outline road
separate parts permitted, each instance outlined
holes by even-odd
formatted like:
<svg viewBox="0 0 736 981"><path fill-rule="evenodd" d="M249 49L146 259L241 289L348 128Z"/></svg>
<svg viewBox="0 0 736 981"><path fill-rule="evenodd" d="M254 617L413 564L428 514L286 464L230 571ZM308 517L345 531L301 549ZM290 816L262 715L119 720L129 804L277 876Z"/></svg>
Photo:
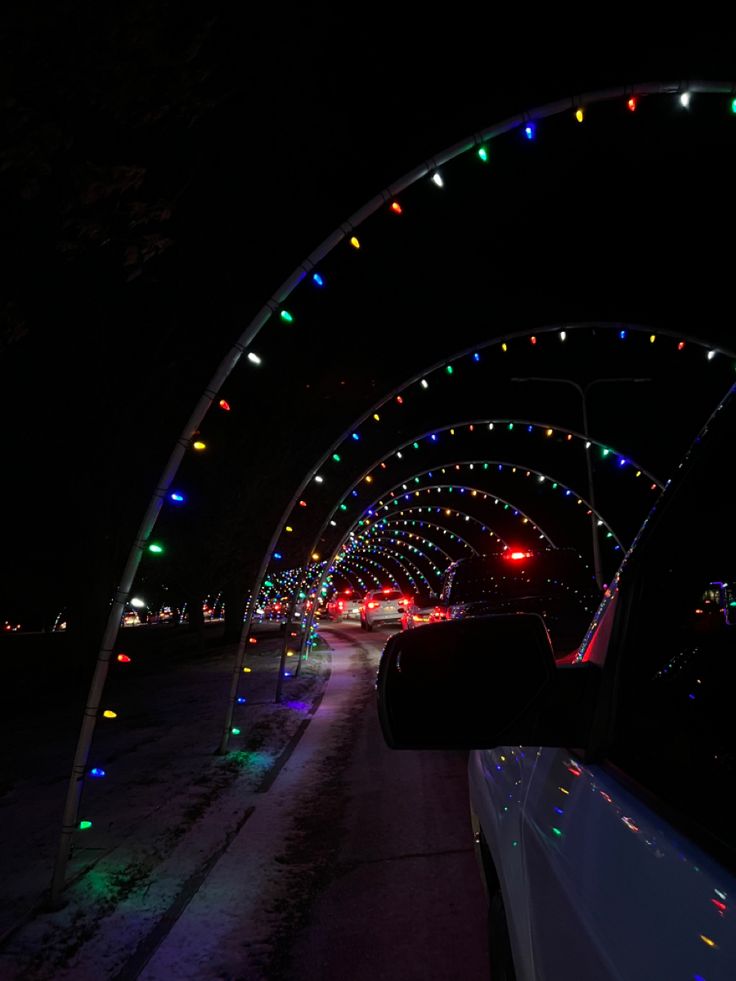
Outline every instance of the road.
<svg viewBox="0 0 736 981"><path fill-rule="evenodd" d="M287 695L278 715L279 733L286 722L294 733L269 756L273 654L252 660L254 675L263 670L264 697L248 707L243 720L262 718L262 752L237 750L213 763L210 704L229 674L229 659L220 656L165 675L170 692L162 704L161 681L153 685L162 722L157 730L147 717L147 739L117 736L108 749L113 778L107 797L87 801L101 830L79 857L79 867L99 850L101 858L68 891L68 908L30 921L1 950L0 976L35 981L111 978L115 981L193 979L200 981L336 981L369 979L440 981L488 979L484 899L473 852L468 812L465 753L394 752L385 746L377 721L374 684L380 653L389 630L362 633L356 623L324 624L321 631L328 644L329 678L316 702L308 693ZM188 727L171 728L184 703L189 721L205 728L196 736L205 749L184 742ZM161 775L174 753L182 769L177 780L151 781L151 771ZM112 881L119 892L99 894L100 883ZM129 692L142 700L146 687Z"/></svg>

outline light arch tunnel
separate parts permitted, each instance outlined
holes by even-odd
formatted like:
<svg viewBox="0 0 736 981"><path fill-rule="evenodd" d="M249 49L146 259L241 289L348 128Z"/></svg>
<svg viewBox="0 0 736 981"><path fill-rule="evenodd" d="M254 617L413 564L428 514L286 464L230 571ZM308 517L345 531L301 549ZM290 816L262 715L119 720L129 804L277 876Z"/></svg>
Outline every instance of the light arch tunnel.
<svg viewBox="0 0 736 981"><path fill-rule="evenodd" d="M304 507L331 511L328 522L320 532L340 526L341 512L354 512L355 499L365 499L363 482L378 486L378 481L389 469L392 474L403 472L404 481L417 479L407 458L420 449L425 459L433 441L459 444L458 435L476 431L475 441L483 430L495 430L494 438L508 444L508 432L513 429L515 437L524 432L533 434L547 443L547 474L549 485L558 484L578 488L572 491L582 498L587 479L583 468L585 454L567 454L568 460L576 463L577 470L568 478L559 472L559 461L550 461L549 446L564 442L568 448L590 444L593 456L600 456L594 463L599 514L621 511L621 485L604 472L606 467L622 476L636 475L644 494L639 505L629 515L618 538L629 542L652 502L651 492L663 481L629 453L636 440L626 433L626 450L591 434L584 434L550 416L545 419L484 417L448 424L440 413L456 403L450 387L460 371L455 365L465 358L475 372L479 363L474 357L482 347L477 344L473 352L465 351L432 368L440 375L431 384L446 383L439 399L435 398L426 411L435 415L433 429L409 430L407 405L424 391L421 383L433 374L427 369L374 405L333 443L300 485L295 496ZM602 341L603 353L599 356L611 370L613 352L618 353L624 365L630 365L634 338L647 355L645 370L652 376L653 359L661 356L665 371L670 370L673 354L677 361L669 402L661 396L661 378L657 396L658 419L654 427L641 427L637 434L642 452L647 452L646 439L667 443L667 416L673 404L682 398L682 375L707 375L712 383L711 405L694 406L693 418L699 425L730 382L733 362L732 351L717 351L697 338L653 333L647 327L599 324L592 325L553 327L535 334L517 335L507 341L496 339L488 346L506 356L511 345L524 349L527 343L534 355L542 349L545 333L553 351L561 351L577 333L587 332ZM403 427L406 438L387 452L384 446L372 460L357 452L364 447L378 447L377 436L384 421L393 435ZM506 445L502 449L503 455L486 457L485 462L496 459L494 465L527 471L539 469L528 463L532 440L525 436L527 443L523 456L510 461ZM349 460L353 468L363 463L364 467L357 479L339 492L339 503L330 500L335 482ZM299 511L296 507L285 512L282 531L293 527L292 522L304 522L304 513ZM687 433L666 462L669 468L675 465L690 440ZM276 536L275 553L282 554L288 546L287 535ZM566 381L551 374L561 368L546 356L551 382ZM465 381L462 386L462 401L466 406L474 389ZM614 376L610 379L624 387L635 378ZM486 376L480 386L481 398L487 401L488 381ZM495 380L504 379L503 369L496 368ZM616 409L615 403L606 422L607 427ZM569 419L570 405L562 407ZM559 400L555 398L553 407L557 412ZM646 413L651 415L651 400ZM605 523L614 524L613 516Z"/></svg>
<svg viewBox="0 0 736 981"><path fill-rule="evenodd" d="M439 188L449 175L454 161L473 156L485 167L495 141L516 135L533 143L537 127L557 117L573 117L580 123L604 104L622 102L635 111L639 101L662 101L669 108L685 94L729 100L735 88L731 82L690 82L685 93L681 82L659 82L620 86L557 101L526 111L482 130L429 159L379 193L341 225L304 260L265 303L218 366L191 413L167 461L140 524L114 594L92 682L65 805L64 828L51 894L58 897L75 822L92 735L124 605L130 593L143 553L149 548L152 531L185 457L193 447L206 418L243 355L256 364L260 359L252 344L266 325L284 326L299 318L289 298L305 284L320 290L325 283L319 265L340 251L359 251L358 229L381 211L401 216L400 195L428 180ZM496 384L507 386L515 376L531 378L545 374L558 380L567 373L551 354L553 343L559 358L568 342L588 331L600 339L641 340L645 351L665 349L668 357L699 357L705 370L731 370L734 353L713 347L708 341L657 328L615 325L563 324L543 328L536 317L533 329L507 332L495 324L490 340L431 366L378 404L318 463L287 508L252 586L252 595L259 592L290 513L326 464L341 462L340 446L349 438L352 452L365 434L357 431L365 423L380 423L389 406L410 409L410 403L458 374L458 360L473 367L491 366ZM482 414L510 419L539 418L539 425L580 433L578 406L545 418L484 406L483 413L460 410L458 401L469 397L472 385L465 385L456 394L457 417L468 418ZM636 447L606 430L611 420L595 426L600 447L617 447L618 458L640 457ZM229 697L221 751L227 747L235 697L235 686L244 657L247 621L233 671L234 686ZM441 411L443 399L436 398L419 412ZM616 523L606 504L600 502L598 509L612 525ZM333 488L330 499L338 508L346 492L335 494ZM438 427L442 421L425 414L426 426ZM537 462L537 470L553 474L555 468ZM338 527L338 522L329 516L322 530ZM615 373L633 375L629 361ZM568 486L583 486L579 475L567 480ZM600 360L610 374L611 360L603 355ZM665 480L669 471L650 464ZM301 570L306 562L301 558L292 565ZM648 368L640 367L636 375L650 374ZM692 416L702 422L702 413L695 409ZM539 356L544 349L548 356L542 360ZM403 475L414 478L412 469ZM510 393L498 393L499 400ZM380 459L375 452L368 459Z"/></svg>

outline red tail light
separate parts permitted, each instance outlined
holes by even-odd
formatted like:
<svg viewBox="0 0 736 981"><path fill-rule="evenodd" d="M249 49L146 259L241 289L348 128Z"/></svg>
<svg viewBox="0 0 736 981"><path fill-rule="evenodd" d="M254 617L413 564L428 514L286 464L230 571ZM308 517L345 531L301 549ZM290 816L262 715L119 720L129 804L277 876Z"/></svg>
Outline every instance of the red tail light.
<svg viewBox="0 0 736 981"><path fill-rule="evenodd" d="M369 601L367 604L367 608L370 609L374 609L380 606L380 601Z"/></svg>

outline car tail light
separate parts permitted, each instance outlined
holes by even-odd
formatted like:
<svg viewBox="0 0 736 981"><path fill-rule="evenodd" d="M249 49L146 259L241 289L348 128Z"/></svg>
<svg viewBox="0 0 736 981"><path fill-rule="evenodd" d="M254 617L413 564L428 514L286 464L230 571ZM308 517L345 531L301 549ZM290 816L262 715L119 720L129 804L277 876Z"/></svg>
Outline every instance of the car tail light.
<svg viewBox="0 0 736 981"><path fill-rule="evenodd" d="M368 609L372 609L376 608L380 606L380 601L371 601L367 603L367 607Z"/></svg>
<svg viewBox="0 0 736 981"><path fill-rule="evenodd" d="M343 609L343 601L338 601L338 605L337 603L339 609Z"/></svg>

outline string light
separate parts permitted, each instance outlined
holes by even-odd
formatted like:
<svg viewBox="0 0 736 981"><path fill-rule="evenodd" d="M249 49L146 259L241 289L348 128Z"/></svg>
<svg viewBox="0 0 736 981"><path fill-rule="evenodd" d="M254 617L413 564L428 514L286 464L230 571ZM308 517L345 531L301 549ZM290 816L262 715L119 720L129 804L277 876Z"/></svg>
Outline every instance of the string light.
<svg viewBox="0 0 736 981"><path fill-rule="evenodd" d="M280 317L284 322L289 323L293 323L294 319L293 315L286 309L282 309L280 312Z"/></svg>
<svg viewBox="0 0 736 981"><path fill-rule="evenodd" d="M206 448L206 444L202 441L197 440L192 444L194 449L198 451L202 451Z"/></svg>
<svg viewBox="0 0 736 981"><path fill-rule="evenodd" d="M314 284L318 287L323 287L325 282L323 278L319 273L315 272L312 276L312 280Z"/></svg>
<svg viewBox="0 0 736 981"><path fill-rule="evenodd" d="M103 716L104 718L113 719L117 717L117 713L111 710L107 709L103 711Z"/></svg>
<svg viewBox="0 0 736 981"><path fill-rule="evenodd" d="M420 383L422 388L424 389L428 389L429 385L426 379L422 379Z"/></svg>
<svg viewBox="0 0 736 981"><path fill-rule="evenodd" d="M431 179L433 183L437 186L441 188L445 185L441 175L439 171L435 171L432 175Z"/></svg>
<svg viewBox="0 0 736 981"><path fill-rule="evenodd" d="M156 543L151 543L148 547L148 551L155 554L159 554L163 553L164 549L160 544Z"/></svg>
<svg viewBox="0 0 736 981"><path fill-rule="evenodd" d="M684 92L680 94L679 99L680 105L685 108L689 108L691 98L691 94L688 92Z"/></svg>
<svg viewBox="0 0 736 981"><path fill-rule="evenodd" d="M254 364L259 365L262 363L262 359L258 355L251 351L247 356L248 361Z"/></svg>
<svg viewBox="0 0 736 981"><path fill-rule="evenodd" d="M117 661L121 663L131 663L131 658L127 655L123 653L117 654Z"/></svg>
<svg viewBox="0 0 736 981"><path fill-rule="evenodd" d="M183 495L178 492L171 492L169 495L170 500L175 503L183 503L185 499Z"/></svg>
<svg viewBox="0 0 736 981"><path fill-rule="evenodd" d="M396 214L402 214L402 208L398 201L393 201L389 209Z"/></svg>
<svg viewBox="0 0 736 981"><path fill-rule="evenodd" d="M103 768L95 767L89 771L89 776L94 779L100 779L106 777L106 772Z"/></svg>
<svg viewBox="0 0 736 981"><path fill-rule="evenodd" d="M92 822L88 820L81 820L79 823L79 830L86 830L92 827Z"/></svg>
<svg viewBox="0 0 736 981"><path fill-rule="evenodd" d="M350 241L350 245L357 250L361 248L360 243L357 237L356 236L352 236L349 241Z"/></svg>
<svg viewBox="0 0 736 981"><path fill-rule="evenodd" d="M486 162L488 161L489 157L487 146L483 145L478 148L477 154L481 161Z"/></svg>
<svg viewBox="0 0 736 981"><path fill-rule="evenodd" d="M627 100L627 110L634 112L637 107L637 99L634 95Z"/></svg>
<svg viewBox="0 0 736 981"><path fill-rule="evenodd" d="M578 122L582 123L584 119L584 111L582 107L578 107L575 112L575 117Z"/></svg>
<svg viewBox="0 0 736 981"><path fill-rule="evenodd" d="M220 408L224 411L230 411L231 409L230 405L229 404L226 400L222 399L221 399L218 404Z"/></svg>
<svg viewBox="0 0 736 981"><path fill-rule="evenodd" d="M529 140L533 140L535 136L535 124L529 122L524 129L524 133L525 137Z"/></svg>

